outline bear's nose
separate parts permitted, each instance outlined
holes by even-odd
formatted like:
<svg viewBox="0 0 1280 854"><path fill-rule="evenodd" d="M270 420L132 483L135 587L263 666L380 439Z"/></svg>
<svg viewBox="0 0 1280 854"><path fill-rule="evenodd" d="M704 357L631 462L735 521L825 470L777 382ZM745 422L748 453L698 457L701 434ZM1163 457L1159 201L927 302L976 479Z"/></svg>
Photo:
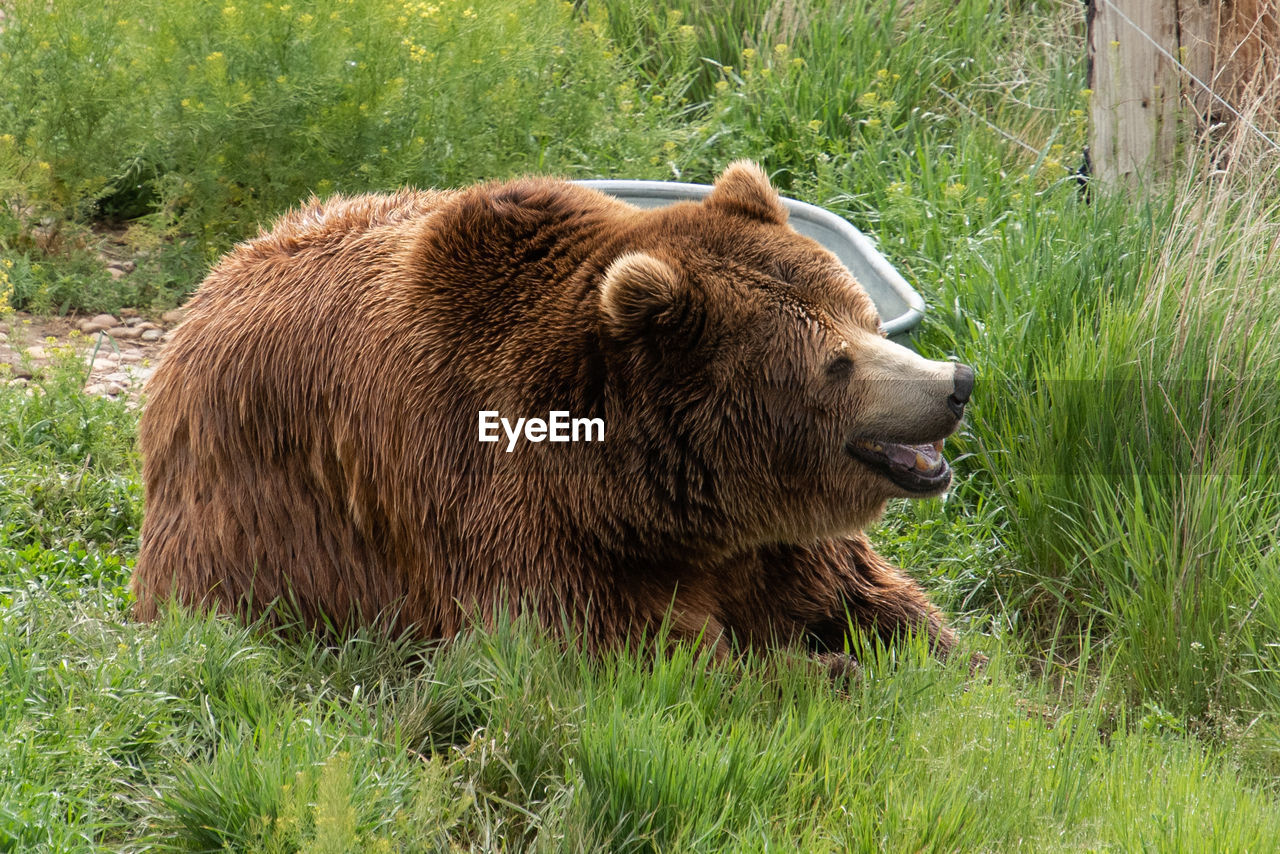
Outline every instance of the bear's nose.
<svg viewBox="0 0 1280 854"><path fill-rule="evenodd" d="M969 366L958 363L955 367L953 392L948 399L948 406L958 419L963 416L964 408L971 395L974 384L974 372Z"/></svg>

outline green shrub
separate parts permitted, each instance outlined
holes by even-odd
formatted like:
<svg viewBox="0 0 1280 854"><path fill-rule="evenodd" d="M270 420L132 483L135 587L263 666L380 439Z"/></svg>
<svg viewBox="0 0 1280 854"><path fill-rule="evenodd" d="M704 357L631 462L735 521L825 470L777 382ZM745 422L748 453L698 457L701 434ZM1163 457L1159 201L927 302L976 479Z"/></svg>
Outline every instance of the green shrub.
<svg viewBox="0 0 1280 854"><path fill-rule="evenodd" d="M294 2L72 2L55 4L16 0L0 37L0 164L8 173L0 184L21 184L27 205L62 218L150 215L177 234L193 234L204 245L220 249L310 193L355 192L403 185L448 186L538 169L590 175L618 171L653 174L652 158L662 143L666 113L628 95L624 68L594 24L575 21L567 4L538 0L516 3L493 0Z"/></svg>

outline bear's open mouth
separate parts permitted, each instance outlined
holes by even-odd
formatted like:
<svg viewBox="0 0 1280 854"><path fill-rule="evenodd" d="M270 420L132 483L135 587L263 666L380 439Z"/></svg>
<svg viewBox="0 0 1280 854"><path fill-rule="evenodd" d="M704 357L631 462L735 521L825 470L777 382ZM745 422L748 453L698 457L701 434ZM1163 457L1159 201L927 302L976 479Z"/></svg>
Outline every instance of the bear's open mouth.
<svg viewBox="0 0 1280 854"><path fill-rule="evenodd" d="M845 445L846 451L855 458L863 462L907 491L917 493L930 493L946 487L950 482L951 471L942 455L943 439L930 444L910 445L863 439L851 439Z"/></svg>

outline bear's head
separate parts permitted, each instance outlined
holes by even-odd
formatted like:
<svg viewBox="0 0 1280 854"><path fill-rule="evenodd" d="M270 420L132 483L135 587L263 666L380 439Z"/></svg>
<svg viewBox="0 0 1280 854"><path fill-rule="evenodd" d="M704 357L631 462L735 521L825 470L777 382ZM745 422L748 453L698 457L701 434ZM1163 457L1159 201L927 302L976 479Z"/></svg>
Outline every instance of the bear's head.
<svg viewBox="0 0 1280 854"><path fill-rule="evenodd" d="M787 210L760 168L743 160L728 167L704 202L680 204L640 214L626 253L613 260L600 285L601 333L648 419L647 455L661 463L674 510L695 520L710 514L721 520L725 537L737 544L803 542L857 531L880 514L888 498L936 496L948 487L952 474L942 454L943 440L957 428L974 381L971 369L954 363L928 360L884 337L872 299L833 254L789 227Z"/></svg>

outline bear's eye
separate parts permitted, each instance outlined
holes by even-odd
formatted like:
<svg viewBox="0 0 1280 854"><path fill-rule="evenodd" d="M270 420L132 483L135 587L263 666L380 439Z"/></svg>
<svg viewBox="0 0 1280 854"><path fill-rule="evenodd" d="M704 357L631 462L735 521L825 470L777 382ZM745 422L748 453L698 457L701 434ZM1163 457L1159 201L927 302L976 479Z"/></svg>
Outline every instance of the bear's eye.
<svg viewBox="0 0 1280 854"><path fill-rule="evenodd" d="M838 355L828 363L826 370L827 377L833 380L847 380L851 374L853 367L853 362L851 358L846 355Z"/></svg>

